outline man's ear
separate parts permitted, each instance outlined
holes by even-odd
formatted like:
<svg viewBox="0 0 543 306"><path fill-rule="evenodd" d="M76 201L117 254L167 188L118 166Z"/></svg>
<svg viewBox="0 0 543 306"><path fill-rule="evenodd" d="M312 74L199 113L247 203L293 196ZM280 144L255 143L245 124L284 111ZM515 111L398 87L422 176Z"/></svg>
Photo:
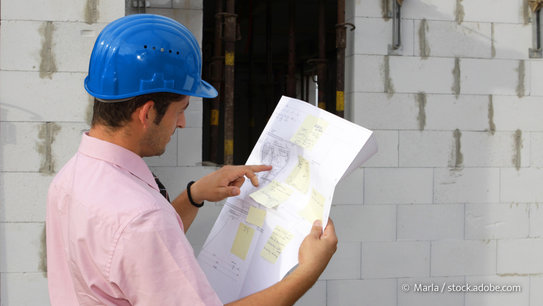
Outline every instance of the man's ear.
<svg viewBox="0 0 543 306"><path fill-rule="evenodd" d="M153 122L155 114L154 113L154 101L150 100L141 106L136 110L137 114L137 117L140 123L146 128Z"/></svg>

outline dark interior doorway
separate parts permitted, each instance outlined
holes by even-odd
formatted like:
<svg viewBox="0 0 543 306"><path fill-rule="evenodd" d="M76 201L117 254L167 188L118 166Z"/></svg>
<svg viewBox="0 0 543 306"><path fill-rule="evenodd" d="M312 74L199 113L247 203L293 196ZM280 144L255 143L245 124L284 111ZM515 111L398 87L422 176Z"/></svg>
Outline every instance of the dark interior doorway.
<svg viewBox="0 0 543 306"><path fill-rule="evenodd" d="M244 164L265 125L282 95L289 95L313 104L317 101L315 86L318 64L322 62L323 52L319 53L319 44L324 37L325 77L324 89L325 103L320 106L332 112L335 110L336 88L336 40L337 0L267 0L263 1L251 0L235 0L236 22L234 104L234 164ZM211 100L207 99L204 104L203 133L203 161L224 164L224 103L219 103L218 112L213 113ZM225 1L211 0L204 0L203 47L203 75L204 79L213 81L213 63L224 63L224 46L221 50L221 57L217 59L216 52L215 35L218 31L224 37L224 27L216 27L216 20L223 20L223 16L217 18L217 4L221 4L226 11ZM289 67L294 67L295 75L295 90L287 81L289 74ZM319 14L321 5L323 9L324 30L319 31ZM217 137L212 137L212 123L218 119ZM224 86L218 86L219 94L224 96ZM295 45L289 38L294 31Z"/></svg>

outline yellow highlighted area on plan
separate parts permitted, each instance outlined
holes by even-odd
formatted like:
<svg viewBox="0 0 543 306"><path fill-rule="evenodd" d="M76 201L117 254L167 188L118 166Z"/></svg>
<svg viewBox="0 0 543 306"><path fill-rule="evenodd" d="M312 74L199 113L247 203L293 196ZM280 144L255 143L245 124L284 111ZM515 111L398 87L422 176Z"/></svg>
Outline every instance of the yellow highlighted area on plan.
<svg viewBox="0 0 543 306"><path fill-rule="evenodd" d="M246 218L246 222L257 226L262 227L264 223L266 215L266 210L264 209L260 209L253 206L250 206L248 214Z"/></svg>
<svg viewBox="0 0 543 306"><path fill-rule="evenodd" d="M287 186L277 181L273 180L272 182L260 189L250 195L255 201L269 208L273 208L284 202L289 198L293 191Z"/></svg>
<svg viewBox="0 0 543 306"><path fill-rule="evenodd" d="M254 230L252 227L248 226L241 222L238 227L237 233L235 238L231 249L231 253L243 260L245 260L254 234Z"/></svg>
<svg viewBox="0 0 543 306"><path fill-rule="evenodd" d="M294 187L303 194L307 193L310 183L310 164L303 156L299 155L298 158L298 162L286 180L286 183Z"/></svg>
<svg viewBox="0 0 543 306"><path fill-rule="evenodd" d="M294 136L289 140L292 142L306 149L312 149L315 144L320 138L328 126L328 122L320 118L310 115L308 115L303 122Z"/></svg>
<svg viewBox="0 0 543 306"><path fill-rule="evenodd" d="M264 259L273 264L275 263L286 245L291 241L294 235L287 230L280 226L276 226L266 244L260 254Z"/></svg>

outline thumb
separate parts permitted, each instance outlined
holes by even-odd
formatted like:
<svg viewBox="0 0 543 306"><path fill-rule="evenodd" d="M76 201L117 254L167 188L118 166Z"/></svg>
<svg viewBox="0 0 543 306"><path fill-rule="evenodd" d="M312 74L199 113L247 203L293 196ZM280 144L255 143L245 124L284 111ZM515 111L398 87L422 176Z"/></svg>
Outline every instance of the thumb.
<svg viewBox="0 0 543 306"><path fill-rule="evenodd" d="M318 239L321 236L322 232L322 221L318 219L319 220L315 220L312 227L310 235L311 235Z"/></svg>
<svg viewBox="0 0 543 306"><path fill-rule="evenodd" d="M227 196L229 197L236 196L240 194L240 190L239 187L233 186L231 186L227 188Z"/></svg>

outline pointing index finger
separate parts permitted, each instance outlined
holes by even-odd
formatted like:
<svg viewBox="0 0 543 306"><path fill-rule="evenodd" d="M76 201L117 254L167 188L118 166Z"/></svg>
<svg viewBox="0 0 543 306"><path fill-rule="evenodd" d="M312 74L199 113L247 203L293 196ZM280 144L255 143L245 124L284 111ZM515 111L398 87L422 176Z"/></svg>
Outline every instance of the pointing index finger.
<svg viewBox="0 0 543 306"><path fill-rule="evenodd" d="M272 166L270 165L249 165L245 167L247 167L254 172L268 171L272 169Z"/></svg>
<svg viewBox="0 0 543 306"><path fill-rule="evenodd" d="M268 165L248 165L250 166L246 166L245 176L251 180L251 182L254 186L258 186L259 185L258 178L255 173L258 172L271 170L272 166Z"/></svg>

